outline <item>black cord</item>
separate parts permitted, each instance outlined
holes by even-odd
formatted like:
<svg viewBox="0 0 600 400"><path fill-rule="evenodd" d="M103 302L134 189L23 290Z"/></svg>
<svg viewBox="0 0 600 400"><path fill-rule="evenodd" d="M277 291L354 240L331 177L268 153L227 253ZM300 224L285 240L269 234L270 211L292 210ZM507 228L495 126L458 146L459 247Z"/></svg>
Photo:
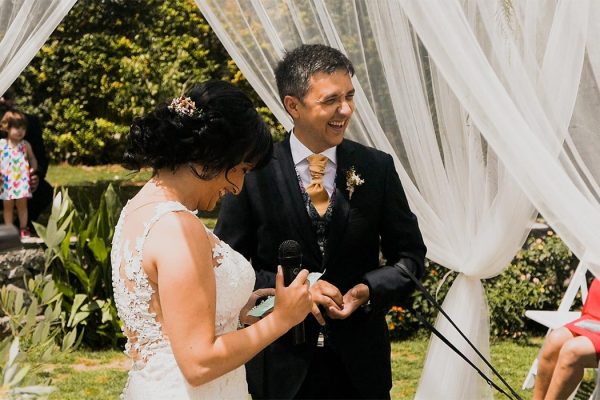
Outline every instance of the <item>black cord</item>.
<svg viewBox="0 0 600 400"><path fill-rule="evenodd" d="M506 392L492 380L482 371L444 336L428 321L419 313L413 310L415 317L430 330L459 356L468 363L471 367L475 369L479 374L487 383L510 399L512 400L515 399ZM517 396L517 400L522 400L518 395Z"/></svg>
<svg viewBox="0 0 600 400"><path fill-rule="evenodd" d="M450 317L442 308L439 304L408 268L402 264L397 264L397 267L402 271L406 273L424 295L451 324L461 336L493 372L518 400L523 400L491 364L480 352L459 328ZM476 367L457 349L449 343L447 339L440 334L428 321L427 324L429 328L443 341L472 366L482 375L487 382L492 384L496 389L497 385L488 378ZM413 311L417 317L421 322L425 322L419 317L420 315L413 308ZM504 391L498 389L499 390L510 398Z"/></svg>

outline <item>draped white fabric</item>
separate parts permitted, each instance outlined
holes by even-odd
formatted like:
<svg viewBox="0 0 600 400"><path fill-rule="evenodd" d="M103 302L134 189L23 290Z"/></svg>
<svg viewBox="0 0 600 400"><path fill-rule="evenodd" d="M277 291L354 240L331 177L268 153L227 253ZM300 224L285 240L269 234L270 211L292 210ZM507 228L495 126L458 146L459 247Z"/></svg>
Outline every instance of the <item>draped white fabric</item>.
<svg viewBox="0 0 600 400"><path fill-rule="evenodd" d="M594 260L587 249L598 249L596 243L598 236L594 231L599 209L569 155L560 149L564 139L571 141L567 131L576 99L584 58L589 8L588 2L558 2L555 10L546 2L516 2L510 27L503 18L498 18L501 10L489 9L493 2L477 1L476 25L457 1L436 2L436 7L431 7L431 2L401 1L403 8L442 74L485 138L532 201L578 256L589 261ZM432 383L439 382L440 373L445 371L441 365L447 350L436 339L432 341L416 398L428 398L440 393ZM472 391L462 392L461 383L444 382L454 389L452 398L478 398ZM486 31L492 52L488 54L477 25ZM554 12L553 18L548 18L548 11ZM579 109L587 103L579 101ZM581 110L584 116L591 114Z"/></svg>
<svg viewBox="0 0 600 400"><path fill-rule="evenodd" d="M17 78L22 71L29 63L73 5L77 0L1 0L0 5L0 94L4 93Z"/></svg>
<svg viewBox="0 0 600 400"><path fill-rule="evenodd" d="M356 66L357 111L347 136L393 154L413 211L417 214L428 248L428 257L461 274L445 298L444 307L485 355L489 356L489 317L480 280L499 274L525 239L535 210L519 186L538 204L552 196L560 197L562 208L540 207L562 234L563 219L580 218L590 207L569 177L579 176L573 167L568 174L563 165L574 167L561 151L575 102L587 32L587 3L553 4L530 1L518 3L514 8L502 8L502 2L476 1L353 1L288 0L283 2L266 0L234 1L197 1L197 4L251 84L287 129L292 124L278 100L272 68L286 50L303 43L325 43L344 50ZM468 366L436 340L432 340L417 398L479 399L492 397L489 389ZM442 318L435 325L467 354L472 353ZM579 199L581 208L564 207L572 197ZM419 35L434 62L430 62L415 33ZM564 179L558 186L552 177ZM484 370L482 363L471 357Z"/></svg>

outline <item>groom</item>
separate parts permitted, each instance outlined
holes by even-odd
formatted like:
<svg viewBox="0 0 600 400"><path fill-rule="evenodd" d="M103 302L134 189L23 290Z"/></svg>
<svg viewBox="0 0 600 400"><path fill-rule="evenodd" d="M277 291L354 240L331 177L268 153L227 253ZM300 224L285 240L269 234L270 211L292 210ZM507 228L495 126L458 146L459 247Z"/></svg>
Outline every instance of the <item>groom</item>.
<svg viewBox="0 0 600 400"><path fill-rule="evenodd" d="M391 385L390 347L385 315L391 306L405 300L414 289L403 268L410 269L416 276L422 276L426 249L415 216L410 209L390 155L345 139L344 134L354 110L353 65L340 51L323 45L304 45L288 53L276 68L275 72L280 98L295 124L291 133L275 147L273 159L266 168L249 173L240 196L227 196L223 201L215 232L223 240L252 261L257 277L256 288L274 287L278 261L277 252L280 242L291 239L301 244L303 255L303 267L324 274L310 289L314 303L312 314L305 321L306 343L294 345L288 336L278 340L247 364L248 384L253 398L324 398L388 398Z"/></svg>

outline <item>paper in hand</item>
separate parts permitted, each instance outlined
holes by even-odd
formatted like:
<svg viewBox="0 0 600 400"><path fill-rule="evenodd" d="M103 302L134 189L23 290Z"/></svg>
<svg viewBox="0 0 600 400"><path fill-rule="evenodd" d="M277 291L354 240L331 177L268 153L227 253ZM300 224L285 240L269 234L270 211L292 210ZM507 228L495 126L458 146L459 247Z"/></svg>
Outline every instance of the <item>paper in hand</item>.
<svg viewBox="0 0 600 400"><path fill-rule="evenodd" d="M268 296L265 300L256 306L251 309L248 313L249 316L258 317L262 317L266 313L272 310L274 306L275 302L275 296ZM322 273L317 272L313 272L308 275L307 279L309 282L309 286L312 286L322 275Z"/></svg>

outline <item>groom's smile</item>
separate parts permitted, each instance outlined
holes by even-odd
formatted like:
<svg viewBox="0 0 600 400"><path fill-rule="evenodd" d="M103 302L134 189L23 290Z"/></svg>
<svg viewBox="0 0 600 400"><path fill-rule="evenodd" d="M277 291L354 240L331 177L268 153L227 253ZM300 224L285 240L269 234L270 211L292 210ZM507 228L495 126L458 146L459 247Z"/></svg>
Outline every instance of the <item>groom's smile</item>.
<svg viewBox="0 0 600 400"><path fill-rule="evenodd" d="M312 152L319 153L329 148L339 145L342 141L355 107L353 99L355 91L349 74L342 70L337 70L332 73L318 72L311 76L309 88L302 100L296 101L290 111L295 123L295 134Z"/></svg>

